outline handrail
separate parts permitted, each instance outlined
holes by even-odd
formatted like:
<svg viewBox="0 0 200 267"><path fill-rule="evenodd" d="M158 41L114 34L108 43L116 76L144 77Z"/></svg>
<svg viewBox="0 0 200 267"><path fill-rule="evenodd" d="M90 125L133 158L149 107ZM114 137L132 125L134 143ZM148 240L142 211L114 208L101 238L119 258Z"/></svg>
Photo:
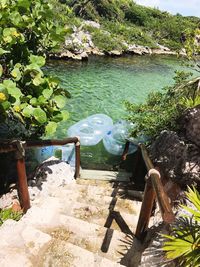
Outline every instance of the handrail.
<svg viewBox="0 0 200 267"><path fill-rule="evenodd" d="M172 223L175 219L169 199L165 191L161 180L162 178L159 171L155 169L144 144L139 144L138 146L137 165L139 165L140 158L141 160L142 158L146 166L147 172L147 179L144 192L144 195L141 208L137 226L135 236L139 239L143 238L148 228L149 222L151 216L155 198L157 199L161 214L162 218L165 223ZM127 141L122 157L125 161L128 151L130 141Z"/></svg>
<svg viewBox="0 0 200 267"><path fill-rule="evenodd" d="M144 144L138 144L138 150L139 148L146 166L148 174L146 185L145 184L144 196L141 208L137 226L135 236L139 239L143 238L147 230L152 211L155 198L157 198L158 203L163 221L168 224L173 222L175 219L169 199L165 191L161 180L161 176L158 170L155 169Z"/></svg>
<svg viewBox="0 0 200 267"><path fill-rule="evenodd" d="M19 196L23 212L26 212L30 207L30 199L28 189L26 172L25 163L25 149L27 149L33 147L38 147L60 145L65 145L70 143L74 143L75 145L75 173L74 177L76 178L80 176L80 144L79 137L71 137L73 138L68 138L61 140L38 140L34 141L28 140L29 141L11 140L0 140L0 153L6 153L10 152L15 151L16 158L16 162L18 177L18 184Z"/></svg>

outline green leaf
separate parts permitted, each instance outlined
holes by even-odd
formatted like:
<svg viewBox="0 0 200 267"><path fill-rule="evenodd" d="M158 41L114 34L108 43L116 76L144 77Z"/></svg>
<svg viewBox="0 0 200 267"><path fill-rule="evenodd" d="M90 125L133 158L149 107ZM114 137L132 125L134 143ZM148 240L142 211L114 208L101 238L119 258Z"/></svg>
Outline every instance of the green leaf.
<svg viewBox="0 0 200 267"><path fill-rule="evenodd" d="M24 108L22 112L23 116L29 118L33 115L34 109L31 105L28 105L28 106Z"/></svg>
<svg viewBox="0 0 200 267"><path fill-rule="evenodd" d="M54 134L56 131L57 127L57 123L55 122L50 121L46 126L45 129L46 135L50 136Z"/></svg>
<svg viewBox="0 0 200 267"><path fill-rule="evenodd" d="M10 53L10 51L5 50L1 48L0 49L0 56L6 54L6 53Z"/></svg>
<svg viewBox="0 0 200 267"><path fill-rule="evenodd" d="M47 99L43 96L41 96L43 95L39 96L38 100L38 104L41 105L46 104L47 103Z"/></svg>
<svg viewBox="0 0 200 267"><path fill-rule="evenodd" d="M36 64L37 66L41 67L45 65L45 58L41 56L31 55L30 54L30 58L28 59L30 59L30 63L32 64Z"/></svg>
<svg viewBox="0 0 200 267"><path fill-rule="evenodd" d="M11 106L10 102L8 101L3 101L5 102L1 103L1 105L5 111L9 109Z"/></svg>
<svg viewBox="0 0 200 267"><path fill-rule="evenodd" d="M47 121L47 117L45 112L40 108L35 108L33 112L33 115L36 120L37 121L41 124L45 123Z"/></svg>
<svg viewBox="0 0 200 267"><path fill-rule="evenodd" d="M45 81L46 80L42 78L40 73L38 73L33 80L33 84L36 86L40 86L39 85L44 83Z"/></svg>
<svg viewBox="0 0 200 267"><path fill-rule="evenodd" d="M4 79L3 84L7 90L9 95L10 95L16 99L16 100L20 98L23 95L21 91L16 85L17 84L10 80L5 80Z"/></svg>
<svg viewBox="0 0 200 267"><path fill-rule="evenodd" d="M55 95L54 100L58 108L62 108L65 107L66 103L66 97L59 95L60 96L56 96Z"/></svg>
<svg viewBox="0 0 200 267"><path fill-rule="evenodd" d="M11 73L12 77L17 81L19 81L21 78L21 73L19 69L20 68L14 68Z"/></svg>
<svg viewBox="0 0 200 267"><path fill-rule="evenodd" d="M38 103L37 98L33 98L31 99L30 100L30 104L33 106L37 106Z"/></svg>
<svg viewBox="0 0 200 267"><path fill-rule="evenodd" d="M3 68L1 64L0 65L0 78L2 76L3 72Z"/></svg>
<svg viewBox="0 0 200 267"><path fill-rule="evenodd" d="M47 99L48 99L52 96L53 92L53 89L44 89L42 92L43 96Z"/></svg>

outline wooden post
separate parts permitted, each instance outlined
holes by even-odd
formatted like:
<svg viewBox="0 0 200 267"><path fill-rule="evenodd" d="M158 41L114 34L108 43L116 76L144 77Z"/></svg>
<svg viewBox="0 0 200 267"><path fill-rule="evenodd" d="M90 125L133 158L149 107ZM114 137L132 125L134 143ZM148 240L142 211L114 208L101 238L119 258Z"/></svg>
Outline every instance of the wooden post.
<svg viewBox="0 0 200 267"><path fill-rule="evenodd" d="M25 161L25 151L23 142L19 141L16 141L17 150L16 153L16 158L17 162L16 162L18 177L18 185L19 197L22 208L24 213L30 208L30 199L28 189L27 178L26 174Z"/></svg>
<svg viewBox="0 0 200 267"><path fill-rule="evenodd" d="M155 193L153 189L152 185L150 181L147 181L145 186L144 195L141 208L137 226L135 236L137 237L135 238L141 239L144 237L147 230L152 211L155 198Z"/></svg>
<svg viewBox="0 0 200 267"><path fill-rule="evenodd" d="M79 177L80 177L80 143L79 141L75 143L75 176L74 174L75 179Z"/></svg>
<svg viewBox="0 0 200 267"><path fill-rule="evenodd" d="M148 171L148 179L145 188L144 196L142 204L140 213L137 227L135 236L139 239L141 239L144 235L148 227L149 222L152 210L155 197L157 198L158 203L161 213L163 221L167 223L172 223L175 219L175 217L173 213L172 208L170 204L169 199L167 195L164 190L160 177L160 173L155 169L149 157L146 149L144 145L140 144L142 155Z"/></svg>

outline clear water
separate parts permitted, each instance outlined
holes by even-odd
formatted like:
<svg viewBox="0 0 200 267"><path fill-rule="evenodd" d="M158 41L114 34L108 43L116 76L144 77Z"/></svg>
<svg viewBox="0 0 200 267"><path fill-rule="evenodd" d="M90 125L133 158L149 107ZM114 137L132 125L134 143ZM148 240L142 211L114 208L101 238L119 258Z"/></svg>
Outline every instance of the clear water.
<svg viewBox="0 0 200 267"><path fill-rule="evenodd" d="M176 57L162 56L128 56L126 57L113 58L105 57L97 57L91 58L86 62L60 61L50 61L46 70L47 72L60 78L62 87L67 89L71 94L72 98L68 100L66 108L70 113L70 118L67 122L61 123L55 137L62 138L67 137L67 128L82 119L97 113L103 113L108 115L115 121L125 117L126 111L123 102L127 100L138 103L144 101L148 93L152 91L159 90L165 86L173 84L174 70L188 69L181 64L184 62ZM113 157L106 152L101 143L94 147L82 147L82 163L90 167L94 165L104 166L109 165L113 162Z"/></svg>

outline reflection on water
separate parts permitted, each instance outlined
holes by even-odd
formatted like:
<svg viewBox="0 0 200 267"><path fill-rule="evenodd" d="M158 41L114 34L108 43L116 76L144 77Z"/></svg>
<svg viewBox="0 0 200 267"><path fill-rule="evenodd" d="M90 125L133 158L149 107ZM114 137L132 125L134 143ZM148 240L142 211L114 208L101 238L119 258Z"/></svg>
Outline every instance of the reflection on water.
<svg viewBox="0 0 200 267"><path fill-rule="evenodd" d="M67 122L61 123L58 129L56 137L62 138L66 137L67 132L67 128L76 122L90 115L97 113L103 113L108 115L115 121L124 117L126 113L123 103L124 99L138 103L144 101L148 93L154 90L159 90L163 87L172 84L175 70L187 69L182 66L183 60L167 56L129 56L125 57L114 58L104 57L96 57L90 58L88 62L58 61L50 61L45 71L60 78L62 86L68 90L72 96L68 101L66 108L70 113L71 118ZM82 153L83 155L82 160L88 163L88 161L102 164L106 164L105 160L110 157L104 150L103 145L100 144L95 147L82 147Z"/></svg>

